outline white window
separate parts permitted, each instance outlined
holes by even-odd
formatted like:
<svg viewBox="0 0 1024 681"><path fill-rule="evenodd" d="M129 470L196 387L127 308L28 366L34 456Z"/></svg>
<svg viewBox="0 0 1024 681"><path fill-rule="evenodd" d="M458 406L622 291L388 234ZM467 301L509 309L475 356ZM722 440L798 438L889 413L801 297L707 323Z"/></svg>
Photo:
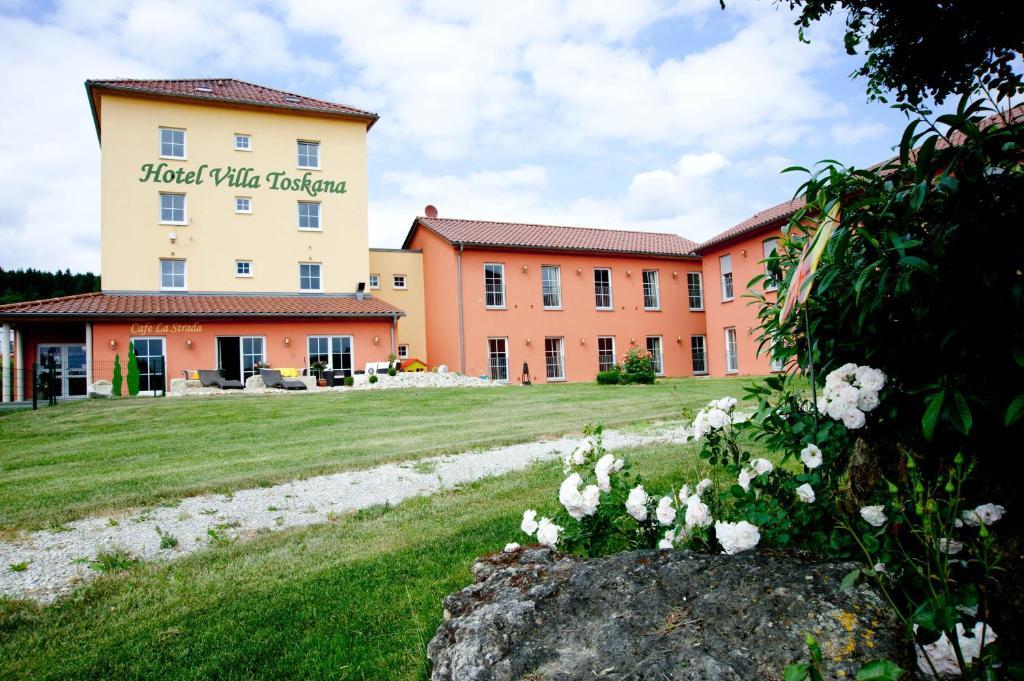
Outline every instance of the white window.
<svg viewBox="0 0 1024 681"><path fill-rule="evenodd" d="M160 144L160 156L164 158L175 159L185 159L186 155L185 136L185 130L172 128L159 128Z"/></svg>
<svg viewBox="0 0 1024 681"><path fill-rule="evenodd" d="M235 213L248 214L252 213L252 199L249 197L235 197Z"/></svg>
<svg viewBox="0 0 1024 681"><path fill-rule="evenodd" d="M550 337L545 339L545 348L546 376L549 381L560 381L565 379L563 342L563 338L559 337Z"/></svg>
<svg viewBox="0 0 1024 681"><path fill-rule="evenodd" d="M404 360L409 358L409 344L398 344L397 349L397 355L399 359Z"/></svg>
<svg viewBox="0 0 1024 681"><path fill-rule="evenodd" d="M406 275L402 274L393 274L393 289L407 289L407 279Z"/></svg>
<svg viewBox="0 0 1024 681"><path fill-rule="evenodd" d="M344 336L310 336L307 341L308 361L307 369L311 368L312 364L322 362L326 365L326 371L340 371L346 376L352 375L354 363L354 340L352 336Z"/></svg>
<svg viewBox="0 0 1024 681"><path fill-rule="evenodd" d="M546 309L561 309L562 305L560 279L560 266L543 265L541 269L542 277L542 293L543 307Z"/></svg>
<svg viewBox="0 0 1024 681"><path fill-rule="evenodd" d="M644 308L650 310L656 310L660 309L660 299L659 276L658 270L643 270L642 275Z"/></svg>
<svg viewBox="0 0 1024 681"><path fill-rule="evenodd" d="M303 141L297 141L297 155L298 159L297 163L299 168L308 169L320 169L319 152L319 142Z"/></svg>
<svg viewBox="0 0 1024 681"><path fill-rule="evenodd" d="M612 309L613 305L612 295L611 272L610 268L595 268L594 272L595 304L598 309Z"/></svg>
<svg viewBox="0 0 1024 681"><path fill-rule="evenodd" d="M738 366L737 343L736 330L733 326L725 329L726 373L734 373L738 372Z"/></svg>
<svg viewBox="0 0 1024 681"><path fill-rule="evenodd" d="M303 292L317 292L322 290L321 277L321 264L317 263L299 263L299 290Z"/></svg>
<svg viewBox="0 0 1024 681"><path fill-rule="evenodd" d="M598 370L601 371L609 370L615 366L615 338L612 336L603 336L597 338L598 348Z"/></svg>
<svg viewBox="0 0 1024 681"><path fill-rule="evenodd" d="M242 382L244 382L250 377L259 373L259 369L256 365L257 363L262 364L266 363L265 340L263 337L255 336L240 337L241 371Z"/></svg>
<svg viewBox="0 0 1024 681"><path fill-rule="evenodd" d="M654 371L656 375L660 376L664 375L664 370L662 344L662 337L658 336L648 336L646 339L646 346L648 351L651 355Z"/></svg>
<svg viewBox="0 0 1024 681"><path fill-rule="evenodd" d="M369 289L380 289L380 274L369 274Z"/></svg>
<svg viewBox="0 0 1024 681"><path fill-rule="evenodd" d="M778 283L769 270L767 260L776 256L779 242L779 238L771 238L763 242L763 246L765 262L765 273L766 277L764 288L767 291L772 291L777 289Z"/></svg>
<svg viewBox="0 0 1024 681"><path fill-rule="evenodd" d="M489 371L491 379L497 381L508 381L509 375L508 367L509 363L508 356L508 343L507 338L488 338L488 355Z"/></svg>
<svg viewBox="0 0 1024 681"><path fill-rule="evenodd" d="M160 290L186 290L186 260L160 259Z"/></svg>
<svg viewBox="0 0 1024 681"><path fill-rule="evenodd" d="M235 142L235 150L242 151L251 151L252 149L251 136L247 134L235 134L234 138Z"/></svg>
<svg viewBox="0 0 1024 681"><path fill-rule="evenodd" d="M321 204L317 202L308 202L300 201L298 204L298 228L301 230L311 230L315 231L321 229L321 214L320 210Z"/></svg>
<svg viewBox="0 0 1024 681"><path fill-rule="evenodd" d="M504 264L495 263L488 263L484 265L485 285L485 303L487 308L505 308Z"/></svg>
<svg viewBox="0 0 1024 681"><path fill-rule="evenodd" d="M687 275L689 307L690 311L700 311L704 309L704 305L702 279L702 272L688 272Z"/></svg>
<svg viewBox="0 0 1024 681"><path fill-rule="evenodd" d="M177 224L183 225L186 224L186 196L182 194L160 193L160 223Z"/></svg>
<svg viewBox="0 0 1024 681"><path fill-rule="evenodd" d="M243 277L247 278L253 276L252 266L252 262L248 260L236 260L235 264L236 268L236 277Z"/></svg>
<svg viewBox="0 0 1024 681"><path fill-rule="evenodd" d="M721 282L722 290L722 298L723 302L733 300L734 296L733 277L731 255L725 255L720 257Z"/></svg>
<svg viewBox="0 0 1024 681"><path fill-rule="evenodd" d="M695 375L708 373L707 367L706 350L706 337L702 335L696 335L691 337L691 347L692 369Z"/></svg>

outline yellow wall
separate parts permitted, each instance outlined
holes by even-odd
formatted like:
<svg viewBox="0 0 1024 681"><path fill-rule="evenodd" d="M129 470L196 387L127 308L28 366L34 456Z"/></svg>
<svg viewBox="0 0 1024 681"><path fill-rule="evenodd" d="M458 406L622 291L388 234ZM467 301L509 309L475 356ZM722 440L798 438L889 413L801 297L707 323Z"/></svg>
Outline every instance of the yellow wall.
<svg viewBox="0 0 1024 681"><path fill-rule="evenodd" d="M427 355L425 326L426 322L423 270L423 256L421 251L378 249L370 249L369 254L369 273L380 275L380 289L368 289L369 293L394 305L406 312L406 316L399 319L396 343L410 345L410 357L417 358L429 364L430 360ZM406 274L407 290L393 288L393 274Z"/></svg>
<svg viewBox="0 0 1024 681"><path fill-rule="evenodd" d="M103 94L100 109L102 137L101 241L103 290L159 291L159 258L187 259L187 289L191 292L298 292L298 262L321 262L323 292L340 293L354 292L359 281L367 281L368 269L366 122ZM163 162L171 169L197 170L202 163L212 167L252 167L262 180L259 189L217 186L207 170L202 185L169 184L139 181L143 164ZM314 199L301 191L270 190L265 173L284 170L286 178L301 178L306 171L298 169L296 143L300 139L320 142L320 170L311 171L311 179L346 181L346 194L322 194ZM159 224L159 193L165 191L187 194L187 227ZM159 158L160 126L186 129L186 161ZM298 200L321 201L321 233L298 230ZM253 277L244 279L234 276L236 258L253 261ZM251 196L253 212L249 215L235 214L235 196ZM234 133L251 134L252 152L234 150ZM172 231L178 235L173 244L167 235Z"/></svg>

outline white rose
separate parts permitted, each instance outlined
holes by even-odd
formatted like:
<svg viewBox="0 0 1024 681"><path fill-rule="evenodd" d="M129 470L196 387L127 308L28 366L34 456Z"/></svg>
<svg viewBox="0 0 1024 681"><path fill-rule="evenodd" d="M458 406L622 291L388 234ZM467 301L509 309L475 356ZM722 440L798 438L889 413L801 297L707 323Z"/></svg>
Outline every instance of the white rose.
<svg viewBox="0 0 1024 681"><path fill-rule="evenodd" d="M708 506L700 500L699 496L694 495L688 502L684 518L685 523L688 528L697 527L707 527L711 525L713 521Z"/></svg>
<svg viewBox="0 0 1024 681"><path fill-rule="evenodd" d="M745 491L749 490L750 483L754 476L750 472L747 468L741 470L738 476L738 483Z"/></svg>
<svg viewBox="0 0 1024 681"><path fill-rule="evenodd" d="M860 513L861 517L872 526L876 527L880 527L886 523L888 519L884 512L884 507L880 505L862 507Z"/></svg>
<svg viewBox="0 0 1024 681"><path fill-rule="evenodd" d="M855 407L850 407L843 412L842 419L843 423L848 429L853 430L861 428L864 426L866 421L864 413L859 409Z"/></svg>
<svg viewBox="0 0 1024 681"><path fill-rule="evenodd" d="M519 543L512 542L505 545L503 552L507 553L511 553L516 551L520 549L521 547Z"/></svg>
<svg viewBox="0 0 1024 681"><path fill-rule="evenodd" d="M858 386L869 391L876 393L884 388L886 381L886 377L884 373L879 370L864 366L856 368L855 375L855 379Z"/></svg>
<svg viewBox="0 0 1024 681"><path fill-rule="evenodd" d="M963 549L963 543L952 539L944 538L939 538L939 549L940 551L949 555L954 555Z"/></svg>
<svg viewBox="0 0 1024 681"><path fill-rule="evenodd" d="M817 412L823 414L828 412L828 408L829 402L828 398L823 395L817 398L816 407Z"/></svg>
<svg viewBox="0 0 1024 681"><path fill-rule="evenodd" d="M1001 505L989 503L981 505L972 510L967 510L962 513L963 522L971 526L976 527L982 524L988 526L1000 520L1005 512L1005 508Z"/></svg>
<svg viewBox="0 0 1024 681"><path fill-rule="evenodd" d="M659 541L658 548L662 550L668 550L674 548L675 533L671 530L666 531L663 539Z"/></svg>
<svg viewBox="0 0 1024 681"><path fill-rule="evenodd" d="M709 427L714 430L722 429L728 423L728 416L725 411L717 408L712 408L707 414L706 420Z"/></svg>
<svg viewBox="0 0 1024 681"><path fill-rule="evenodd" d="M763 458L759 458L751 460L750 464L753 470L756 475L763 475L773 471L773 465L771 461Z"/></svg>
<svg viewBox="0 0 1024 681"><path fill-rule="evenodd" d="M713 486L713 482L711 479L705 478L698 483L696 487L696 494L698 495L702 494Z"/></svg>
<svg viewBox="0 0 1024 681"><path fill-rule="evenodd" d="M917 667L927 677L933 677L932 666L940 679L952 679L961 678L962 674L955 651L948 637L943 632L937 640L932 643L917 647ZM962 623L957 623L955 628L960 649L965 661L970 662L977 658L981 651L982 634L984 630L984 642L986 646L994 642L998 637L992 629L983 622L977 621L969 637ZM915 635L919 627L915 623L914 628Z"/></svg>
<svg viewBox="0 0 1024 681"><path fill-rule="evenodd" d="M834 399L844 404L844 406L851 407L857 405L860 395L859 390L852 385L843 383L837 390Z"/></svg>
<svg viewBox="0 0 1024 681"><path fill-rule="evenodd" d="M604 454L597 462L595 466L595 472L598 483L598 487L605 492L609 492L611 488L610 483L610 474L613 470L615 461L613 454Z"/></svg>
<svg viewBox="0 0 1024 681"><path fill-rule="evenodd" d="M725 397L718 400L714 405L719 409L723 411L728 411L734 407L737 403L737 399L733 397Z"/></svg>
<svg viewBox="0 0 1024 681"><path fill-rule="evenodd" d="M758 528L747 521L740 521L736 523L722 522L715 522L716 537L726 554L731 555L751 549L758 544L760 537Z"/></svg>
<svg viewBox="0 0 1024 681"><path fill-rule="evenodd" d="M830 418L837 420L841 420L848 407L840 400L836 399L828 402L826 412Z"/></svg>
<svg viewBox="0 0 1024 681"><path fill-rule="evenodd" d="M646 505L648 501L648 497L642 486L640 484L631 490L625 503L625 506L628 514L641 523L646 520L648 513Z"/></svg>
<svg viewBox="0 0 1024 681"><path fill-rule="evenodd" d="M809 484L805 483L796 488L796 492L799 500L805 503L813 503L816 498L814 490Z"/></svg>
<svg viewBox="0 0 1024 681"><path fill-rule="evenodd" d="M684 484L678 493L678 498L681 503L686 503L687 499L691 496L691 492L689 484Z"/></svg>
<svg viewBox="0 0 1024 681"><path fill-rule="evenodd" d="M822 453L819 447L814 444L808 444L805 448L801 450L800 458L804 465L809 469L814 469L822 465L823 459Z"/></svg>
<svg viewBox="0 0 1024 681"><path fill-rule="evenodd" d="M876 408L880 404L877 392L867 390L862 388L859 392L859 397L857 403L857 408L864 412L869 412Z"/></svg>
<svg viewBox="0 0 1024 681"><path fill-rule="evenodd" d="M669 526L674 523L676 515L676 510L672 505L673 501L671 497L665 496L660 499L656 511L656 516L660 524L664 526Z"/></svg>
<svg viewBox="0 0 1024 681"><path fill-rule="evenodd" d="M582 482L581 476L577 473L573 473L564 480L559 489L559 502L564 506L566 510L574 519L579 520L583 517L584 513L582 511L583 500L582 495L579 490L579 486Z"/></svg>
<svg viewBox="0 0 1024 681"><path fill-rule="evenodd" d="M599 504L599 499L601 491L597 485L589 485L583 489L582 498L583 501L582 506L583 513L588 516L593 515L596 511Z"/></svg>
<svg viewBox="0 0 1024 681"><path fill-rule="evenodd" d="M521 524L521 530L528 535L532 535L538 530L538 524L535 520L537 512L533 509L529 509L524 512Z"/></svg>
<svg viewBox="0 0 1024 681"><path fill-rule="evenodd" d="M563 528L555 524L548 517L542 517L538 525L537 534L538 542L551 548L555 548L559 540L560 534Z"/></svg>

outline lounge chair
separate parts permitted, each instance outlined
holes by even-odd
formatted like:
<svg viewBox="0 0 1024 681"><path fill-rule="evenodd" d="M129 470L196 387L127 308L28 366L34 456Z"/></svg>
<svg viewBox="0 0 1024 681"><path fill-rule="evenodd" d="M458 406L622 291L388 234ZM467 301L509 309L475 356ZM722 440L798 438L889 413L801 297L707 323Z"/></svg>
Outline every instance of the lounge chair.
<svg viewBox="0 0 1024 681"><path fill-rule="evenodd" d="M300 380L291 380L283 378L280 371L271 369L260 369L260 374L267 388L277 388L289 390L307 390L306 384Z"/></svg>
<svg viewBox="0 0 1024 681"><path fill-rule="evenodd" d="M216 387L220 389L244 389L243 382L236 380L231 380L223 378L217 370L198 370L199 381L203 387Z"/></svg>

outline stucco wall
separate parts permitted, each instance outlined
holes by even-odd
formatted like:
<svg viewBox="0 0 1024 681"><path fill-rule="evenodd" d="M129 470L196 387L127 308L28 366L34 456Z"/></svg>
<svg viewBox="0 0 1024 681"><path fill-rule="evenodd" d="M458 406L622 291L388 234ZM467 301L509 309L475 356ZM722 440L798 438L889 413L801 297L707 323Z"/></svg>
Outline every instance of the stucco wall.
<svg viewBox="0 0 1024 681"><path fill-rule="evenodd" d="M421 228L417 230L410 244L412 248L422 250L424 287L426 354L431 368L444 364L454 371L459 371L459 336L456 250L448 243L433 233Z"/></svg>
<svg viewBox="0 0 1024 681"><path fill-rule="evenodd" d="M191 291L265 292L297 292L299 262L321 262L324 292L354 292L358 281L366 281L368 265L366 122L121 96L103 94L100 110L102 137L101 243L103 287L107 291L128 290L150 291L159 290L159 258L187 259L187 288ZM309 171L312 180L346 181L345 194L323 193L314 198L302 191L272 190L264 174L283 170L288 178L300 178ZM197 170L207 163L203 185L139 182L144 164L166 163L169 169ZM159 224L159 193L163 191L187 194L187 226ZM252 167L262 180L258 189L215 184L210 167ZM186 129L186 160L161 159L159 152L159 127ZM298 230L298 201L320 201L322 232ZM320 171L298 169L296 145L299 139L320 142ZM252 260L253 277L241 278L235 276L235 259ZM252 214L235 214L235 196L252 197ZM234 133L251 134L252 151L235 151ZM175 243L168 240L170 231L178 234Z"/></svg>
<svg viewBox="0 0 1024 681"><path fill-rule="evenodd" d="M398 321L398 344L409 344L409 356L429 364L430 360L427 351L425 324L426 313L424 299L424 280L423 253L415 251L402 251L390 249L370 249L369 254L369 274L379 274L381 286L377 289L367 289L369 293L398 307L407 314ZM406 289L398 289L393 286L393 278L394 274L403 274L406 278Z"/></svg>

